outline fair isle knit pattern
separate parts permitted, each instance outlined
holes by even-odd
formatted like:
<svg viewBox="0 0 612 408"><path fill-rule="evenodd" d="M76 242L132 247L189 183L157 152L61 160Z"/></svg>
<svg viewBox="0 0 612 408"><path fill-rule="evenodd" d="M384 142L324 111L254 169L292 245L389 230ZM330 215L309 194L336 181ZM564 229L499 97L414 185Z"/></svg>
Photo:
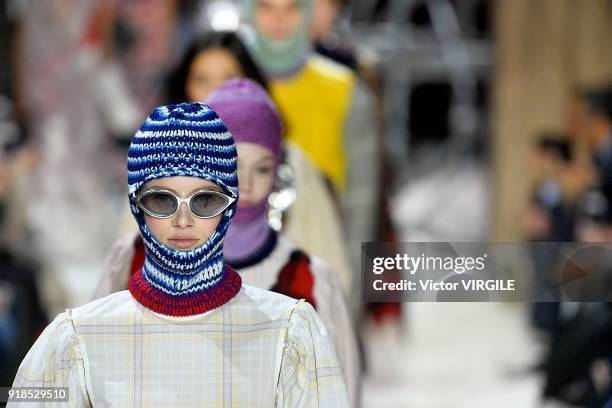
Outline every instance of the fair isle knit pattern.
<svg viewBox="0 0 612 408"><path fill-rule="evenodd" d="M202 103L185 103L158 107L152 112L132 140L128 153L128 193L132 212L139 226L145 249L145 261L141 272L133 275L129 285L130 291L139 302L157 312L176 316L202 313L225 303L239 291L241 278L232 269L224 266L222 250L223 242L229 223L235 212L238 195L238 183L236 171L237 158L235 144L230 134L214 110ZM136 203L136 198L142 186L149 180L176 176L190 176L208 180L223 188L227 194L236 200L223 214L215 231L203 245L192 250L179 250L166 246L154 237L145 222L143 213Z"/></svg>

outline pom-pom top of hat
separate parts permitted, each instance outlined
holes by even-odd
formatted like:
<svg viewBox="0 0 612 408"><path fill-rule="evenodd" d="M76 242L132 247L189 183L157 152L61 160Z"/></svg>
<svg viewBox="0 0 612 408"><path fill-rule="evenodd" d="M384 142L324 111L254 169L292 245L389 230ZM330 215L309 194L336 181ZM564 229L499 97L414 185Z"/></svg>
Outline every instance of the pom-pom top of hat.
<svg viewBox="0 0 612 408"><path fill-rule="evenodd" d="M191 176L209 180L221 186L234 198L238 198L238 184L236 172L237 157L234 141L230 133L216 112L204 103L183 103L173 105L161 106L154 109L134 136L128 151L128 184L130 200L133 200L141 186L151 179L178 176Z"/></svg>

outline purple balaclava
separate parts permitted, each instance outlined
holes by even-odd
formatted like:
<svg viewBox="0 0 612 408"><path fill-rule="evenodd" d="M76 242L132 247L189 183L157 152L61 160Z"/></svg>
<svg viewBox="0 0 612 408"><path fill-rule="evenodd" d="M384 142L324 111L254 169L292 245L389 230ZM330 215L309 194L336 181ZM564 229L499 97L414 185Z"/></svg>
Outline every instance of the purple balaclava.
<svg viewBox="0 0 612 408"><path fill-rule="evenodd" d="M256 144L270 150L275 157L274 175L280 160L282 127L279 115L274 103L264 88L252 80L246 79L232 79L223 84L212 93L206 103L215 110L232 135L236 143L247 142ZM231 261L241 260L249 257L263 247L272 232L267 223L266 215L268 196L272 189L261 201L251 206L238 208L227 233L224 243L224 257Z"/></svg>

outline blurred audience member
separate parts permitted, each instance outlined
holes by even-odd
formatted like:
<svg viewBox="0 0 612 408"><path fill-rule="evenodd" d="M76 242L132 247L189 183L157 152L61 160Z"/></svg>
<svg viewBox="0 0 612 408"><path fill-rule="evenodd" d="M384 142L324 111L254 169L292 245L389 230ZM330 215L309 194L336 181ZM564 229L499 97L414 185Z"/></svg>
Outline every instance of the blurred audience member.
<svg viewBox="0 0 612 408"><path fill-rule="evenodd" d="M572 149L568 154L566 144L548 144L549 150L556 150L561 160L556 163L544 160L540 168L548 181L541 183L540 204L549 211L548 223L542 236L551 240L590 242L610 242L612 238L612 89L597 88L584 91L579 98L573 94L568 116L568 129L572 137ZM599 370L600 366L608 366L612 355L612 309L609 303L562 303L546 304L557 309L553 326L550 351L543 365L545 377L544 397L562 400L579 406L600 407L610 398L612 380L609 370ZM599 286L609 287L609 273L612 269L612 265L608 260L597 259L598 278L594 275L592 279L599 279ZM570 212L561 217L554 216L559 201L569 203ZM549 274L556 270L553 259L543 272ZM544 304L536 304L536 317L544 308ZM564 221L571 219L572 230ZM551 276L558 280L562 276ZM586 271L592 274L596 271Z"/></svg>
<svg viewBox="0 0 612 408"><path fill-rule="evenodd" d="M549 247L534 246L532 253L536 278L535 293L542 294L552 292L559 286L559 279L553 274L553 268L557 260L557 251L561 248L562 242L573 241L575 207L564 198L563 188L560 181L560 175L571 160L571 147L565 135L545 134L540 137L534 146L531 154L530 169L535 186L531 202L523 218L528 240L532 242L560 242ZM559 330L559 302L538 302L534 304L533 316L536 327L555 333Z"/></svg>
<svg viewBox="0 0 612 408"><path fill-rule="evenodd" d="M142 111L147 111L163 98L163 88L164 80L172 67L183 54L190 41L193 29L192 17L197 2L190 0L139 0L137 1L115 1L114 12L115 18L113 27L114 35L113 45L115 53L127 77L129 89L134 95Z"/></svg>
<svg viewBox="0 0 612 408"><path fill-rule="evenodd" d="M543 241L557 241L564 242L573 240L574 216L575 209L572 202L565 194L561 180L562 174L571 161L572 149L565 135L544 134L537 142L532 151L531 162L531 172L535 185L532 204L525 218L526 228L530 240Z"/></svg>
<svg viewBox="0 0 612 408"><path fill-rule="evenodd" d="M600 88L598 89L589 89L584 92L584 98L586 106L585 129L584 140L590 156L594 176L586 193L582 196L579 215L582 221L578 227L577 232L581 241L590 242L607 242L612 241L612 106L612 88Z"/></svg>
<svg viewBox="0 0 612 408"><path fill-rule="evenodd" d="M604 403L612 394L612 378L608 369L598 370L599 366L608 366L612 358L612 308L609 303L587 303L582 305L580 313L564 326L559 338L555 343L544 365L545 383L543 394L545 398L552 398L565 401L571 404L591 408L597 408L602 407Z"/></svg>
<svg viewBox="0 0 612 408"><path fill-rule="evenodd" d="M39 295L36 262L36 254L28 253L23 249L32 247L28 239L24 219L16 210L24 207L24 196L20 194L18 185L22 175L33 165L34 157L29 147L23 147L24 141L23 133L10 116L10 105L7 98L0 96L0 385L5 386L11 383L17 371L18 366L30 347L47 324L47 318L42 309Z"/></svg>
<svg viewBox="0 0 612 408"><path fill-rule="evenodd" d="M140 112L129 93L121 71L108 51L111 37L113 3L88 0L77 2L60 0L49 2L27 1L20 3L19 28L15 50L16 94L21 114L39 154L30 187L37 199L28 201L28 221L34 230L35 244L40 253L44 267L57 273L68 291L63 301L72 304L87 300L91 280L88 275L96 273L96 259L103 259L105 250L112 240L113 226L108 220L116 218L117 204L113 199L99 200L101 193L119 200L120 182L124 179L125 169L118 164L125 153L118 150L113 136L131 133L141 119ZM76 264L85 265L89 272L72 277L68 277Z"/></svg>

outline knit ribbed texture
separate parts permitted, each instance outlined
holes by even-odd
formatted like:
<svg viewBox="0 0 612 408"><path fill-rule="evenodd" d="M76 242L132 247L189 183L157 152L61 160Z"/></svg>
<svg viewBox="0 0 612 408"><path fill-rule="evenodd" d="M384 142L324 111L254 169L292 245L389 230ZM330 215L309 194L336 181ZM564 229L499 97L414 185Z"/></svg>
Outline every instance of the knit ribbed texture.
<svg viewBox="0 0 612 408"><path fill-rule="evenodd" d="M228 270L223 263L223 242L229 223L235 212L236 202L225 211L215 231L204 244L192 250L179 250L166 246L154 237L144 221L144 215L135 202L140 189L147 181L159 178L179 176L190 176L208 180L223 188L229 196L238 199L238 184L236 172L236 149L232 137L214 110L201 102L158 107L152 112L132 140L128 153L128 193L132 212L139 226L145 249L145 261L141 273L134 274L130 281L129 289L138 301L156 312L176 316L181 316L207 311L209 307L217 307L225 303L239 291L241 278L234 276L228 277ZM204 301L201 307L196 305L198 299Z"/></svg>
<svg viewBox="0 0 612 408"><path fill-rule="evenodd" d="M264 88L252 80L238 78L229 80L212 92L206 102L213 109L217 112L224 124L230 131L236 143L247 142L259 145L271 151L275 158L280 157L282 127L279 114L276 106Z"/></svg>
<svg viewBox="0 0 612 408"><path fill-rule="evenodd" d="M131 275L129 282L129 290L137 301L149 309L165 315L178 317L187 316L191 316L204 313L219 307L231 300L239 291L241 286L241 277L235 270L226 265L222 280L216 285L205 291L200 291L190 295L178 296L169 297L166 293L159 290L152 286L144 277L142 269Z"/></svg>

